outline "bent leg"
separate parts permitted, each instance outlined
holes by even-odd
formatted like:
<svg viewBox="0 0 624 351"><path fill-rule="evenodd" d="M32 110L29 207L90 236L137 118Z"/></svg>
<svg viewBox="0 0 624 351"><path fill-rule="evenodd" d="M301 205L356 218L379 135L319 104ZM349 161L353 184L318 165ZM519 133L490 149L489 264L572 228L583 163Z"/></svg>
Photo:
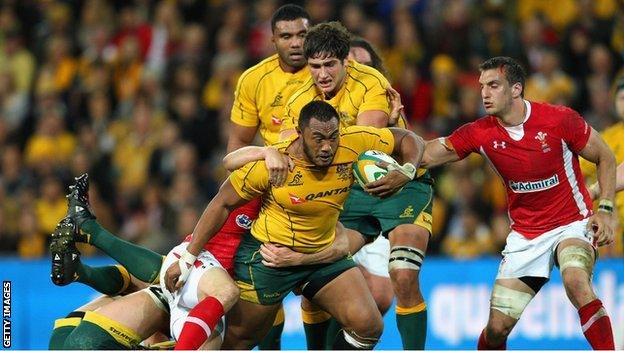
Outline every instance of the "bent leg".
<svg viewBox="0 0 624 351"><path fill-rule="evenodd" d="M593 290L591 282L595 258L595 251L589 243L581 239L569 238L560 242L557 248L557 259L566 293L571 302L578 310L582 330L586 338L593 349L614 349L614 338L610 319L602 303Z"/></svg>
<svg viewBox="0 0 624 351"><path fill-rule="evenodd" d="M490 312L486 328L481 333L477 347L479 350L490 349L506 349L506 341L508 336L516 324L525 308L535 295L535 291L520 279L514 278L509 279L497 279L493 289L490 301Z"/></svg>
<svg viewBox="0 0 624 351"><path fill-rule="evenodd" d="M365 281L359 270L355 267L343 272L324 286L313 296L312 301L336 318L339 324L343 326L345 332L344 337L348 345L338 345L366 349L374 347L378 341L383 331L383 320L369 291Z"/></svg>

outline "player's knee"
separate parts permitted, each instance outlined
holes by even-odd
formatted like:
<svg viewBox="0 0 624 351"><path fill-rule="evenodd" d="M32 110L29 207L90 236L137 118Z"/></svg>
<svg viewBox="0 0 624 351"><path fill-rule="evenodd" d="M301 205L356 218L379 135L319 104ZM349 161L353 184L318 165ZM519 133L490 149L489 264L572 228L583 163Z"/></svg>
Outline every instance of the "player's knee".
<svg viewBox="0 0 624 351"><path fill-rule="evenodd" d="M507 338L513 329L513 325L508 325L504 323L500 322L490 323L487 325L486 332L488 339L492 342L497 343Z"/></svg>
<svg viewBox="0 0 624 351"><path fill-rule="evenodd" d="M224 279L217 278L213 279L204 279L200 280L198 296L201 300L202 299L208 296L212 296L218 300L222 305L225 311L228 311L238 300L240 292L239 289L233 281L227 277Z"/></svg>
<svg viewBox="0 0 624 351"><path fill-rule="evenodd" d="M375 290L373 293L373 297L380 313L384 314L388 311L392 304L394 296L394 293L391 286L387 286L380 289Z"/></svg>
<svg viewBox="0 0 624 351"><path fill-rule="evenodd" d="M408 295L414 294L418 289L418 270L406 269L395 269L390 272L391 279L396 293L398 297L402 297Z"/></svg>
<svg viewBox="0 0 624 351"><path fill-rule="evenodd" d="M383 331L383 320L381 315L377 309L362 308L358 308L350 312L344 327L345 330L349 330L354 332L358 335L369 338L379 337Z"/></svg>

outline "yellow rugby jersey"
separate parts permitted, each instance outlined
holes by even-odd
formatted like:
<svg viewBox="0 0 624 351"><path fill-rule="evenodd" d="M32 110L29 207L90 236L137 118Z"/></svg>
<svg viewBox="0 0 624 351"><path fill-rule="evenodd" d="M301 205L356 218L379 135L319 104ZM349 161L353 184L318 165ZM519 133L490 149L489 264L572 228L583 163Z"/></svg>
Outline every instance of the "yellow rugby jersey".
<svg viewBox="0 0 624 351"><path fill-rule="evenodd" d="M309 70L305 67L294 73L283 72L279 64L278 55L275 54L246 70L241 76L238 81L230 118L232 122L242 126L251 127L259 126L259 132L264 141L265 145L271 145L279 140L279 133L282 121L284 105L289 98L310 76Z"/></svg>
<svg viewBox="0 0 624 351"><path fill-rule="evenodd" d="M293 159L296 168L289 173L284 185L280 187L272 187L269 182L268 172L263 160L249 163L231 174L229 180L238 194L243 198L248 200L262 195L263 202L258 219L253 222L251 230L252 235L261 242L278 243L290 247L294 250L307 253L320 251L332 243L335 236L335 227L339 214L353 184L352 164L361 152L372 149L379 150L390 154L393 150L394 138L390 130L367 127L354 126L341 129L338 148L331 166L321 169L317 168L312 164L300 159ZM291 138L275 145L281 152L287 153L287 149L298 136L294 134Z"/></svg>
<svg viewBox="0 0 624 351"><path fill-rule="evenodd" d="M316 86L311 77L290 97L284 111L282 130L295 129L301 109L309 102L315 100L323 100L333 106L339 112L341 125L344 127L356 124L358 114L367 111L380 110L390 114L390 106L386 94L386 90L389 85L388 80L378 71L371 67L349 60L346 69L345 81L336 95L330 99L325 100L324 95Z"/></svg>

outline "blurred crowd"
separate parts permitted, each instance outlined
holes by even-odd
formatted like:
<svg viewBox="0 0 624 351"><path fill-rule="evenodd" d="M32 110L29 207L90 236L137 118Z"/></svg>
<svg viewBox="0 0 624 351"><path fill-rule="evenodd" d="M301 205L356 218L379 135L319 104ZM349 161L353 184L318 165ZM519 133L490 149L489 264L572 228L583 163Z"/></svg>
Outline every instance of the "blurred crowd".
<svg viewBox="0 0 624 351"><path fill-rule="evenodd" d="M91 179L90 200L100 223L121 237L164 254L190 231L226 174L220 164L228 134L229 115L236 81L243 70L272 53L270 18L282 1L187 0L135 1L76 0L72 1L4 0L0 9L0 251L26 258L45 256L50 233L66 211L65 194L73 176L89 171ZM365 38L379 50L393 86L401 93L411 127L427 139L446 135L459 126L483 115L478 82L478 64L486 58L505 54L521 61L527 69L526 98L568 105L579 111L599 132L618 121L613 108L613 82L620 73L624 54L624 10L617 0L426 0L344 1L312 0L296 2L308 10L314 23L338 19L352 32ZM495 173L477 156L434 171L437 192L434 208L434 236L428 253L465 258L499 254L508 231L505 190ZM602 255L622 255L622 241Z"/></svg>

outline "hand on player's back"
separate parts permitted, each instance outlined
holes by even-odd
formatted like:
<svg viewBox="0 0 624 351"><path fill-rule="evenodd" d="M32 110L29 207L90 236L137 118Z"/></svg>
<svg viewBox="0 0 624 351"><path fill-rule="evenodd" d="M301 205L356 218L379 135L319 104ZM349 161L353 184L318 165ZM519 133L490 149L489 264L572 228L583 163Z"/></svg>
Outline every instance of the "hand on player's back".
<svg viewBox="0 0 624 351"><path fill-rule="evenodd" d="M294 168L294 163L291 158L287 155L281 153L276 149L272 147L267 147L265 154L265 163L267 168L269 172L269 178L272 185L276 187L279 187L283 185L288 175L288 172Z"/></svg>

